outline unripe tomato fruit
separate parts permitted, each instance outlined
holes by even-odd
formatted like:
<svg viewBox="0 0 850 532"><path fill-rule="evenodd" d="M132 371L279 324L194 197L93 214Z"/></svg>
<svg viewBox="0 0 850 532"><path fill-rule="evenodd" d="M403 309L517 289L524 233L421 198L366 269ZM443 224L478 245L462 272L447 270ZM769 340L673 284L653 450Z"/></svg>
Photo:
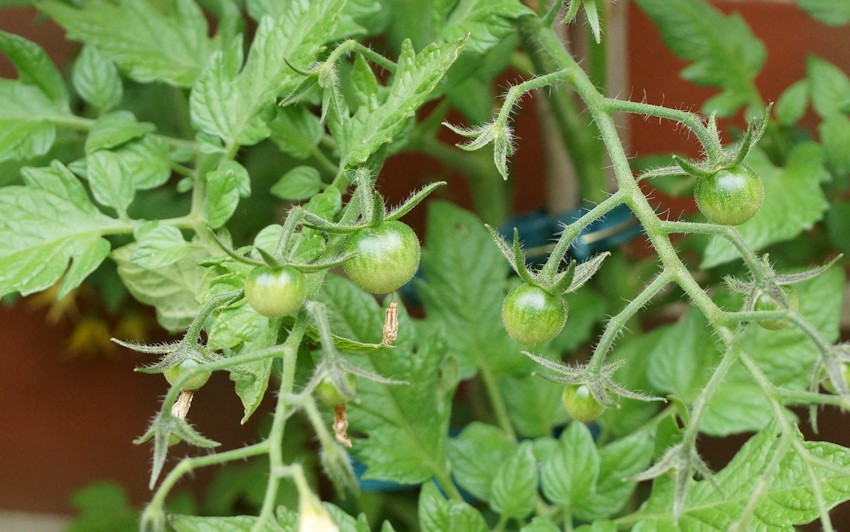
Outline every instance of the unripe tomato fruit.
<svg viewBox="0 0 850 532"><path fill-rule="evenodd" d="M708 177L701 177L697 179L694 195L699 209L711 222L722 225L739 225L751 219L759 210L764 200L764 187L758 175L746 166L738 166L719 171Z"/></svg>
<svg viewBox="0 0 850 532"><path fill-rule="evenodd" d="M185 373L201 364L192 359L186 359L181 362L164 370L163 374L170 385L174 385ZM204 386L210 377L210 372L206 371L202 371L195 374L184 383L181 390L184 391L194 391L199 389Z"/></svg>
<svg viewBox="0 0 850 532"><path fill-rule="evenodd" d="M331 379L326 377L319 384L316 389L317 395L322 402L328 406L332 407L348 403L349 399L343 395ZM356 388L356 383L354 378L350 375L346 375L346 383L350 391L354 392Z"/></svg>
<svg viewBox="0 0 850 532"><path fill-rule="evenodd" d="M275 268L267 266L258 266L248 274L244 286L245 294L248 304L259 314L269 317L281 317L294 314L302 305L306 297L306 286L304 275L297 269L287 266Z"/></svg>
<svg viewBox="0 0 850 532"><path fill-rule="evenodd" d="M577 421L584 423L588 423L597 419L605 410L605 406L597 401L586 384L569 384L565 386L562 395L562 402L565 409L570 416Z"/></svg>
<svg viewBox="0 0 850 532"><path fill-rule="evenodd" d="M757 298L754 304L754 310L759 311L775 311L784 310L785 307L766 293L761 293ZM788 304L788 308L795 311L799 310L799 300L797 292L793 286L788 285L780 287L786 296ZM769 330L779 330L788 326L788 321L779 319L777 320L764 320L755 322L762 327Z"/></svg>
<svg viewBox="0 0 850 532"><path fill-rule="evenodd" d="M556 336L562 329L566 322L568 314L568 304L564 298L550 293L539 287L530 284L524 283L511 290L505 298L502 307L502 316L505 329L512 338L525 345L539 345L547 342Z"/></svg>
<svg viewBox="0 0 850 532"><path fill-rule="evenodd" d="M394 221L386 221L375 227L368 227L357 232L349 239L346 251L357 255L344 263L344 271L353 282L366 291L375 294L383 294L395 291L410 280L414 276L419 264L421 253L419 240L411 228L402 222Z"/></svg>

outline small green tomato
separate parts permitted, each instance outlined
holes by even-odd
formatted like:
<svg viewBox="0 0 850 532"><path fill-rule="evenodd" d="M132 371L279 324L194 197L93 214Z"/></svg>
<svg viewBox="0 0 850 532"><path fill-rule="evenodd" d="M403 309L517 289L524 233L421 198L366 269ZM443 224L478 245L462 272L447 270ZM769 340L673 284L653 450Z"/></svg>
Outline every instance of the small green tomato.
<svg viewBox="0 0 850 532"><path fill-rule="evenodd" d="M568 304L564 298L550 293L539 287L525 283L511 290L505 298L502 307L502 316L505 329L512 338L525 345L538 345L548 342L560 332L566 323L568 312Z"/></svg>
<svg viewBox="0 0 850 532"><path fill-rule="evenodd" d="M777 311L786 309L783 305L774 299L768 293L761 293L757 298L754 304L754 310L759 311ZM799 310L799 300L797 292L793 286L788 285L780 287L786 296L788 304L788 308L795 311ZM762 327L769 330L778 330L786 328L789 323L785 320L779 319L777 320L765 320L756 322Z"/></svg>
<svg viewBox="0 0 850 532"><path fill-rule="evenodd" d="M698 178L695 187L694 195L699 209L711 222L722 225L739 225L751 219L759 210L764 200L764 187L758 175L746 166L738 166L719 171L707 177Z"/></svg>
<svg viewBox="0 0 850 532"><path fill-rule="evenodd" d="M412 279L419 265L421 250L419 240L411 228L402 222L394 221L386 221L375 227L368 227L357 232L349 240L346 251L356 255L344 263L344 271L353 282L366 291L375 294L383 294L393 292Z"/></svg>
<svg viewBox="0 0 850 532"><path fill-rule="evenodd" d="M286 266L275 268L267 266L258 266L248 274L244 286L245 294L248 304L259 314L269 317L281 317L291 315L300 309L306 297L306 286L304 275L298 270L292 267Z"/></svg>
<svg viewBox="0 0 850 532"><path fill-rule="evenodd" d="M569 384L564 387L562 398L562 402L565 409L570 416L577 421L584 423L588 423L593 421L600 417L605 410L605 406L597 401L586 384Z"/></svg>
<svg viewBox="0 0 850 532"><path fill-rule="evenodd" d="M318 397L323 403L330 407L346 404L350 401L338 388L331 379L326 377L317 385L316 392ZM352 394L356 388L356 382L352 375L346 375L346 384Z"/></svg>
<svg viewBox="0 0 850 532"><path fill-rule="evenodd" d="M170 385L173 385L185 374L201 364L197 361L187 358L181 362L164 370L163 374ZM193 375L183 384L182 391L194 391L199 389L204 386L210 377L210 372L206 371L201 371Z"/></svg>

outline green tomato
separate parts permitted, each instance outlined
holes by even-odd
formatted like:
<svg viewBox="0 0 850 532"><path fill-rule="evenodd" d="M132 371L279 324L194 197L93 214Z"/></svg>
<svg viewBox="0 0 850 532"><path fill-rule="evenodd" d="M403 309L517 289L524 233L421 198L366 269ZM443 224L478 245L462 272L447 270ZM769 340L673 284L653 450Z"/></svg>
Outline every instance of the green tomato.
<svg viewBox="0 0 850 532"><path fill-rule="evenodd" d="M597 419L605 410L605 406L598 402L591 392L589 387L585 384L569 384L565 386L562 395L562 402L565 409L570 416L575 420L584 423L588 423Z"/></svg>
<svg viewBox="0 0 850 532"><path fill-rule="evenodd" d="M375 294L383 294L395 291L410 280L414 275L418 267L421 253L420 243L416 235L410 227L399 221L387 221L377 226L363 229L354 234L349 240L346 251L356 255L344 263L344 269L349 278L365 291Z"/></svg>
<svg viewBox="0 0 850 532"><path fill-rule="evenodd" d="M751 219L759 210L764 200L764 187L758 175L746 166L740 166L722 170L708 177L702 177L697 180L694 193L697 204L700 210L711 222L722 225L739 225Z"/></svg>
<svg viewBox="0 0 850 532"><path fill-rule="evenodd" d="M566 323L568 312L568 304L564 298L550 293L539 287L525 283L516 287L509 292L504 300L502 307L502 318L506 330L511 337L525 345L538 345L548 342L560 332Z"/></svg>
<svg viewBox="0 0 850 532"><path fill-rule="evenodd" d="M754 305L754 310L759 311L775 311L784 310L785 308L782 304L774 299L768 293L761 293L756 299ZM788 285L781 288L786 297L789 309L796 311L799 310L799 300L797 292L793 286ZM779 330L787 327L788 323L786 320L779 319L777 320L765 320L756 322L762 327L769 330Z"/></svg>
<svg viewBox="0 0 850 532"><path fill-rule="evenodd" d="M194 368L200 365L197 361L187 358L181 362L164 370L163 374L168 382L173 385L185 374ZM183 385L182 391L194 391L199 389L204 386L210 377L210 371L201 371L190 377Z"/></svg>
<svg viewBox="0 0 850 532"><path fill-rule="evenodd" d="M850 364L845 363L841 363L842 375L846 384L850 385ZM835 394L837 392L831 381L828 376L824 375L823 387L831 393Z"/></svg>
<svg viewBox="0 0 850 532"><path fill-rule="evenodd" d="M304 276L300 271L292 267L286 266L275 268L267 266L258 266L248 274L244 286L245 294L248 304L259 314L269 317L281 317L291 315L300 309L306 297L306 286Z"/></svg>
<svg viewBox="0 0 850 532"><path fill-rule="evenodd" d="M316 389L317 395L322 402L328 406L332 407L349 403L349 398L342 393L330 378L326 377L319 384ZM350 374L345 377L347 387L352 394L356 390L356 385L355 379Z"/></svg>

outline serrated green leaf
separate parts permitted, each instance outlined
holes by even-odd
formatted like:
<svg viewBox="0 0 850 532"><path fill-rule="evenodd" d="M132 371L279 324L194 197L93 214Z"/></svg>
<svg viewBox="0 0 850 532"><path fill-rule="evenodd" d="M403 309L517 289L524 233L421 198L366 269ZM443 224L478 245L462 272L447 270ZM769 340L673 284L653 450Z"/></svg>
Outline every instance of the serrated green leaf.
<svg viewBox="0 0 850 532"><path fill-rule="evenodd" d="M786 448L775 475L764 477L765 472L775 453L779 452L779 438L772 428L768 428L748 440L728 465L710 480L697 481L691 485L678 525L674 525L672 510L673 491L669 477L656 480L651 497L629 521L638 524L632 529L640 532L677 530L724 531L730 530L744 512L746 506L760 483L766 482L745 529L750 530L792 530L794 525L802 525L817 519L819 513L813 489L802 459L793 448ZM827 508L850 499L850 477L811 462L807 465L812 468ZM850 468L850 451L835 444L820 442L802 442L803 447L814 456L843 468Z"/></svg>
<svg viewBox="0 0 850 532"><path fill-rule="evenodd" d="M0 162L11 160L21 160L43 155L52 147L57 132L51 122L71 118L65 86L61 76L44 51L34 43L15 35L0 31L0 49L8 58L18 72L18 80L0 79Z"/></svg>
<svg viewBox="0 0 850 532"><path fill-rule="evenodd" d="M594 491L587 503L571 508L575 515L581 520L595 522L615 515L626 505L637 485L631 478L647 468L653 458L654 442L651 432L643 431L612 442L599 450L600 465Z"/></svg>
<svg viewBox="0 0 850 532"><path fill-rule="evenodd" d="M36 44L17 35L0 31L0 49L18 71L18 82L35 87L43 94L58 108L68 110L68 97L61 74L44 50Z"/></svg>
<svg viewBox="0 0 850 532"><path fill-rule="evenodd" d="M847 149L850 144L850 120L844 115L837 114L825 118L818 127L818 131L820 136L824 152L824 156L827 163L836 175L845 175L850 174L850 150Z"/></svg>
<svg viewBox="0 0 850 532"><path fill-rule="evenodd" d="M483 366L496 373L511 372L523 367L530 367L526 359L518 354L518 346L507 335L501 321L502 292L492 288L505 285L507 265L482 224L474 215L446 202L433 202L429 204L427 242L423 250L421 263L424 271L425 281L418 284L428 319L442 326L453 357L457 358L463 378L470 378Z"/></svg>
<svg viewBox="0 0 850 532"><path fill-rule="evenodd" d="M514 22L517 18L534 14L533 10L514 0L460 0L453 10L440 31L440 38L445 41L451 41L462 39L469 33L470 37L465 47L467 51L481 54L493 47L515 31Z"/></svg>
<svg viewBox="0 0 850 532"><path fill-rule="evenodd" d="M167 0L160 2L130 2L119 4L102 0L89 1L76 8L61 2L48 0L38 3L37 7L58 22L66 30L68 37L95 46L107 57L113 61L133 79L142 82L160 81L180 87L190 87L204 67L215 46L207 35L207 22L202 12L192 0Z"/></svg>
<svg viewBox="0 0 850 532"><path fill-rule="evenodd" d="M102 112L107 111L121 102L123 95L123 86L115 64L108 59L95 46L87 45L82 50L74 64L71 77L73 85L78 94L88 103Z"/></svg>
<svg viewBox="0 0 850 532"><path fill-rule="evenodd" d="M315 115L305 106L288 106L279 109L274 120L269 122L271 140L284 152L298 159L306 159L312 155L323 135L324 130L319 118Z"/></svg>
<svg viewBox="0 0 850 532"><path fill-rule="evenodd" d="M512 424L518 433L527 437L533 437L550 435L554 426L565 423L569 418L561 403L563 386L531 375L504 375L499 380L499 389L503 396Z"/></svg>
<svg viewBox="0 0 850 532"><path fill-rule="evenodd" d="M787 87L784 92L780 95L773 109L778 122L784 125L793 125L803 116L808 106L809 100L809 94L808 85L805 80L801 80Z"/></svg>
<svg viewBox="0 0 850 532"><path fill-rule="evenodd" d="M66 271L70 260L72 267L59 290L62 296L74 288L103 261L110 244L101 237L102 232L116 227L117 221L99 212L89 200L85 190L76 177L60 163L56 162L48 168L27 168L22 171L26 186L11 186L0 188L0 209L4 214L0 219L0 239L4 244L0 250L0 295L18 292L25 295L44 290L58 281Z"/></svg>
<svg viewBox="0 0 850 532"><path fill-rule="evenodd" d="M222 226L231 218L239 203L240 196L246 196L250 194L250 177L244 167L236 161L227 161L219 168L206 174L207 188L207 194L205 199L204 210L210 227L216 229Z"/></svg>
<svg viewBox="0 0 850 532"><path fill-rule="evenodd" d="M362 55L358 54L355 58L351 69L350 76L351 88L356 105L357 108L370 105L374 106L386 96L381 87L371 67L368 62Z"/></svg>
<svg viewBox="0 0 850 532"><path fill-rule="evenodd" d="M692 401L700 392L702 387L711 375L721 355L710 330L709 325L702 313L697 308L692 308L686 314L684 318L674 325L663 327L664 332L655 347L648 354L648 365L647 374L649 381L655 389L675 395L685 401Z"/></svg>
<svg viewBox="0 0 850 532"><path fill-rule="evenodd" d="M751 152L746 162L761 178L765 189L764 203L758 213L747 222L737 227L743 239L751 249L759 250L770 244L787 240L812 227L822 216L828 205L820 184L830 179L830 175L823 165L823 156L819 146L809 141L794 146L788 155L785 168L775 167L763 152L757 149ZM709 243L704 252L701 268L710 268L738 258L739 254L732 244L715 237Z"/></svg>
<svg viewBox="0 0 850 532"><path fill-rule="evenodd" d="M420 483L436 475L445 475L447 433L453 387L445 390L441 384L440 373L447 353L438 336L417 337L413 323L400 311L399 322L399 336L395 349L378 350L365 355L348 355L350 359L371 372L410 384L389 385L364 379L358 379L357 392L358 401L349 405L348 414L353 431L365 433L367 438L357 439L354 445L355 454L367 467L364 477L404 483ZM382 336L384 313L373 298L348 281L329 274L322 285L319 300L328 306L330 326L337 334L363 342L378 343Z"/></svg>
<svg viewBox="0 0 850 532"><path fill-rule="evenodd" d="M838 114L843 114L842 108L850 99L850 80L844 72L833 64L815 56L809 56L807 63L807 77L813 106L815 110L823 119Z"/></svg>
<svg viewBox="0 0 850 532"><path fill-rule="evenodd" d="M139 529L139 516L138 512L131 503L125 489L116 483L108 482L94 482L75 492L72 496L72 503L77 509L77 514L67 528L67 532L89 532L95 530L108 530L118 532L133 532Z"/></svg>
<svg viewBox="0 0 850 532"><path fill-rule="evenodd" d="M583 423L573 422L564 431L559 439L556 451L544 461L541 471L541 479L542 491L550 501L568 507L586 507L591 501L591 496L595 489L600 468L600 457L588 428Z"/></svg>
<svg viewBox="0 0 850 532"><path fill-rule="evenodd" d="M464 44L463 40L440 44L430 44L415 55L411 41L405 41L402 47L396 71L386 99L379 107L360 107L351 119L343 125L344 133L340 142L342 159L346 165L355 166L365 163L369 157L384 145L393 142L419 107L423 104L458 56Z"/></svg>
<svg viewBox="0 0 850 532"><path fill-rule="evenodd" d="M163 225L156 222L149 222L138 225L134 233L137 244L129 260L135 265L147 269L154 269L170 265L185 257L190 252L190 244L184 240L179 229L173 226Z"/></svg>
<svg viewBox="0 0 850 532"><path fill-rule="evenodd" d="M420 493L418 509L419 519L421 529L445 532L487 532L489 529L482 515L474 508L463 502L455 502L446 500L433 483L429 482L424 484Z"/></svg>
<svg viewBox="0 0 850 532"><path fill-rule="evenodd" d="M215 342L220 345L225 342L230 348L225 352L230 356L235 356L265 349L277 344L277 329L273 328L269 319L258 314L246 304L232 309L225 310L217 316L211 335L215 335ZM230 379L234 382L235 390L243 405L244 414L241 423L245 423L261 403L267 389L273 362L273 358L251 362L230 369ZM231 338L224 338L225 334Z"/></svg>
<svg viewBox="0 0 850 532"><path fill-rule="evenodd" d="M817 348L806 335L793 326L777 331L767 330L752 324L741 341L741 346L776 386L798 390L806 390L818 352ZM735 433L760 430L769 423L774 415L761 389L753 380L749 372L742 365L736 365L730 371L723 384L712 398L707 407L700 426L703 432L720 436ZM840 268L832 268L817 278L801 283L795 284L800 298L800 312L823 336L829 342L837 341L843 297L844 276Z"/></svg>
<svg viewBox="0 0 850 532"><path fill-rule="evenodd" d="M133 200L135 193L135 188L131 177L121 165L118 156L113 152L106 150L100 150L86 156L86 173L90 188L95 199L101 205L114 208L121 217L126 217L126 209Z"/></svg>
<svg viewBox="0 0 850 532"><path fill-rule="evenodd" d="M279 17L263 16L243 67L241 60L241 47L236 43L230 48L214 54L208 67L193 88L190 103L193 122L204 131L221 137L228 144L254 144L271 134L261 114L264 110L274 104L277 96L294 88L302 81L302 76L289 66L304 70L309 67L330 36L339 18L345 0L298 0L286 3L286 9Z"/></svg>
<svg viewBox="0 0 850 532"><path fill-rule="evenodd" d="M812 17L827 25L838 26L846 24L850 21L850 3L833 0L797 0L797 5L808 13Z"/></svg>
<svg viewBox="0 0 850 532"><path fill-rule="evenodd" d="M850 254L850 241L846 237L847 227L850 227L850 202L846 201L834 201L830 206L825 218L825 222L830 241L833 246L844 254Z"/></svg>
<svg viewBox="0 0 850 532"><path fill-rule="evenodd" d="M271 187L270 192L281 199L288 200L302 200L310 198L321 190L322 184L321 176L317 170L310 166L299 166L290 170L281 177L280 180Z"/></svg>
<svg viewBox="0 0 850 532"><path fill-rule="evenodd" d="M505 516L518 519L522 519L534 511L537 498L538 474L536 460L532 450L532 442L526 441L517 448L515 452L504 461L495 463L498 464L492 486L491 506L497 512Z"/></svg>
<svg viewBox="0 0 850 532"><path fill-rule="evenodd" d="M753 80L763 66L766 55L764 46L752 33L744 20L737 14L725 15L707 2L696 2L692 0L637 0L638 5L653 21L658 28L667 47L678 56L693 63L680 73L683 78L696 84L722 88L721 99L714 99L702 107L706 114L715 111L721 116L729 116L745 105L754 103Z"/></svg>
<svg viewBox="0 0 850 532"><path fill-rule="evenodd" d="M149 123L139 123L133 114L127 111L118 111L101 116L90 128L85 146L86 153L90 154L98 150L115 148L128 142L142 137L155 130L154 125Z"/></svg>
<svg viewBox="0 0 850 532"><path fill-rule="evenodd" d="M167 330L173 332L183 331L199 313L201 307L195 297L203 281L204 269L198 266L199 261L207 257L206 253L193 251L180 260L166 267L150 270L139 267L129 262L134 250L135 243L114 250L110 256L118 264L118 273L128 290L138 301L156 307L157 321Z"/></svg>
<svg viewBox="0 0 850 532"><path fill-rule="evenodd" d="M511 455L517 447L516 443L501 430L494 426L478 422L473 422L466 426L458 437L450 439L448 446L448 454L452 468L453 476L458 484L476 498L483 501L490 501L493 482L496 471L493 465L503 463L505 459Z"/></svg>

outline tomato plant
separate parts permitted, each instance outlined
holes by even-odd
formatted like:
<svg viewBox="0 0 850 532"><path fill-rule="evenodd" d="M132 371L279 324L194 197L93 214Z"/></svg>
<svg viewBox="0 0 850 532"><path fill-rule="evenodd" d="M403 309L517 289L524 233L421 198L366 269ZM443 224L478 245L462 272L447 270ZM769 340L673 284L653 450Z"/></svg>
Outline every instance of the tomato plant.
<svg viewBox="0 0 850 532"><path fill-rule="evenodd" d="M707 177L698 178L695 187L694 195L700 211L712 222L723 225L739 225L751 219L759 210L764 199L764 188L760 178L752 170L745 166L739 166L731 168L720 170Z"/></svg>
<svg viewBox="0 0 850 532"><path fill-rule="evenodd" d="M526 345L539 345L547 342L556 336L563 328L568 316L568 303L561 297L550 293L539 287L524 283L511 290L505 298L502 307L502 318L505 328L510 336L519 342Z"/></svg>
<svg viewBox="0 0 850 532"><path fill-rule="evenodd" d="M344 271L352 281L367 292L378 294L393 292L412 279L419 265L421 251L419 240L411 228L402 222L394 221L386 221L375 227L368 227L359 231L353 235L347 245L347 251L354 256L344 264Z"/></svg>
<svg viewBox="0 0 850 532"><path fill-rule="evenodd" d="M133 514L143 530L368 530L700 530L791 529L818 520L823 529L836 529L830 510L850 499L850 449L840 442L812 440L799 425L849 409L847 322L842 316L850 221L849 79L839 66L812 54L801 79L779 92L754 82L767 61L776 60L742 18L719 11L708 0L635 0L672 51L689 64L684 77L714 94L704 102L665 102L644 87L612 86L622 76L610 71L621 4L601 0L388 2L384 0L81 2L41 0L32 6L81 45L68 68L57 66L37 43L0 31L0 50L19 73L0 82L0 297L42 293L58 308L74 308L82 293L103 293L92 311L126 313L145 304L173 342L142 341L130 331L114 342L145 357L137 370L170 379L148 427L134 443L151 445L150 500L143 510L89 508L84 518ZM194 393L213 372L225 373L242 409L242 422L263 419L253 444L220 443L203 434L228 434L232 419L202 417L230 398ZM637 115L631 126L661 122L686 133L673 153L648 154L623 142L618 115ZM197 513L174 496L184 478L212 465L217 473ZM798 2L798 8L834 26L850 22L841 2ZM702 216L678 215L654 189L686 197L692 188ZM515 150L546 134L544 172ZM570 35L576 46L564 47L559 24L590 31ZM518 197L536 190L579 191L571 200L566 193ZM635 40L619 39L638 51L651 36L644 32ZM177 441L188 456L168 461ZM715 457L714 441L736 447ZM126 529L126 523L97 523L101 529ZM520 107L537 98L535 115ZM541 209L513 214L515 204Z"/></svg>

